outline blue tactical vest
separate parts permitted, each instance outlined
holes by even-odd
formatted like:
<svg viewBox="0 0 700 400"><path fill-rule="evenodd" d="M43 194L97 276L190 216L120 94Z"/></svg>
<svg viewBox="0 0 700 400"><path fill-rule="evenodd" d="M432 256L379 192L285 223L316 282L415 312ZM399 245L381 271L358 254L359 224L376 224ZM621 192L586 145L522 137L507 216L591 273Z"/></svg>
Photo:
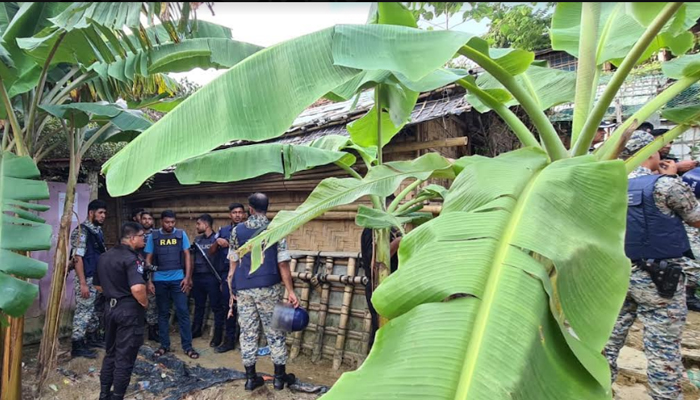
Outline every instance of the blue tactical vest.
<svg viewBox="0 0 700 400"><path fill-rule="evenodd" d="M665 259L681 257L690 250L690 244L682 221L679 217L664 215L656 206L654 200L654 189L656 181L663 175L647 175L629 180L628 195L627 227L625 241L625 250L627 257L634 261L641 259Z"/></svg>
<svg viewBox="0 0 700 400"><path fill-rule="evenodd" d="M228 257L229 250L228 245L220 248L217 254L216 264L214 264L219 271L229 271L230 263ZM222 227L219 231L218 237L224 239L228 242L231 236L231 233L234 228L231 224L226 226Z"/></svg>
<svg viewBox="0 0 700 400"><path fill-rule="evenodd" d="M86 232L86 250L83 259L83 263L85 278L94 276L100 255L106 251L102 234L97 235L87 227L83 225L82 227Z"/></svg>
<svg viewBox="0 0 700 400"><path fill-rule="evenodd" d="M166 234L158 230L154 230L152 234L154 257L153 264L158 266L158 271L163 271L184 269L184 260L182 244L183 236L183 230L175 229L170 234Z"/></svg>
<svg viewBox="0 0 700 400"><path fill-rule="evenodd" d="M250 274L251 260L251 255L249 252L241 258L235 272L234 281L236 290L269 287L281 282L281 278L278 267L277 258L277 243L264 252L264 259L262 265L252 274ZM246 227L245 224L238 224L235 228L239 245L242 246L251 238L257 230Z"/></svg>
<svg viewBox="0 0 700 400"><path fill-rule="evenodd" d="M194 273L211 273L211 270L206 261L200 251L195 246L192 250L194 253ZM213 260L214 257L209 256L208 251L216 240L216 235L212 233L212 234L208 239L203 235L197 236L195 239L195 243L197 243L207 255L214 266L215 264L215 260Z"/></svg>

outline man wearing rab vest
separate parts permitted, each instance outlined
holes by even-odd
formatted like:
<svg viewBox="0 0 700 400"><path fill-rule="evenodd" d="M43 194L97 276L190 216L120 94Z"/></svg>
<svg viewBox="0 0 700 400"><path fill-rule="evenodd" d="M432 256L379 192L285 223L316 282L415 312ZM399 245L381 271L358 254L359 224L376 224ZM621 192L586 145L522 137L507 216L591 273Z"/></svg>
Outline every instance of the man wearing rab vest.
<svg viewBox="0 0 700 400"><path fill-rule="evenodd" d="M106 251L103 233L101 227L106 219L106 203L101 200L92 200L88 206L88 218L73 231L70 239L75 271L75 285L76 308L73 320L72 341L72 347L71 356L76 357L96 358L96 353L89 347L100 347L100 341L98 337L99 322L95 307L97 292L93 284L93 279L100 255Z"/></svg>
<svg viewBox="0 0 700 400"><path fill-rule="evenodd" d="M228 282L238 301L238 319L241 331L240 339L242 359L246 372L245 390L252 390L264 384L262 377L257 376L255 367L258 348L259 326L261 322L269 345L274 366L274 378L273 385L276 390L282 390L285 384L289 385L295 382L293 375L286 373L287 352L284 333L272 328L272 317L275 305L282 300L283 290L282 283L289 293L289 301L296 309L299 303L294 291L289 263L291 258L287 250L286 240L282 239L264 251L263 262L255 272L251 273L251 254L247 253L239 259L237 250L267 228L269 221L266 216L269 202L267 196L261 193L255 193L248 198L250 211L250 217L245 223L237 225L231 235L229 252L230 266ZM229 315L233 314L233 303L231 301Z"/></svg>
<svg viewBox="0 0 700 400"><path fill-rule="evenodd" d="M222 302L221 283L221 274L213 269L215 262L214 257L216 248L212 247L216 241L216 236L212 229L213 219L209 214L203 214L196 220L196 230L199 235L194 239L195 245L192 250L194 254L194 267L192 296L195 306L192 329L192 338L202 337L202 329L207 299L207 297L215 319L213 338L210 343L210 347L215 347L221 344L223 333L225 313L226 311Z"/></svg>
<svg viewBox="0 0 700 400"><path fill-rule="evenodd" d="M220 228L218 233L216 241L212 247L217 251L217 268L220 268L220 275L223 279L228 275L229 263L228 257L229 251L229 242L232 230L239 224L245 221L247 217L244 206L239 203L233 203L229 205L229 212L231 223ZM222 294L222 303L224 307L225 319L225 335L223 343L221 346L215 348L215 353L222 353L230 351L235 348L235 343L240 334L237 320L236 307L233 307L234 314L230 316L226 315L226 310L231 301L231 297L228 283L224 281L221 286Z"/></svg>
<svg viewBox="0 0 700 400"><path fill-rule="evenodd" d="M682 269L692 255L683 222L700 228L700 207L691 189L678 178L674 161L661 161L657 151L629 175L627 225L625 241L625 251L632 264L628 293L604 353L610 364L613 383L617 375L616 361L630 328L638 315L644 326L644 345L648 363L647 375L652 399L682 399L681 382L684 373L680 350L682 331L688 313L685 300L685 275ZM643 131L635 131L627 143L621 155L626 160L654 140L652 135ZM658 170L660 174L653 174Z"/></svg>
<svg viewBox="0 0 700 400"><path fill-rule="evenodd" d="M190 245L189 239L184 231L175 228L176 218L175 213L170 210L166 210L161 213L161 229L152 232L148 239L145 250L147 257L146 262L148 266L155 266L156 271L148 285L149 292L155 293L158 312L158 318L160 347L154 354L155 359L170 351L169 322L171 306L174 302L179 328L182 348L190 358L197 359L200 355L192 348L192 336L188 306L188 294L192 287L192 272L189 249Z"/></svg>

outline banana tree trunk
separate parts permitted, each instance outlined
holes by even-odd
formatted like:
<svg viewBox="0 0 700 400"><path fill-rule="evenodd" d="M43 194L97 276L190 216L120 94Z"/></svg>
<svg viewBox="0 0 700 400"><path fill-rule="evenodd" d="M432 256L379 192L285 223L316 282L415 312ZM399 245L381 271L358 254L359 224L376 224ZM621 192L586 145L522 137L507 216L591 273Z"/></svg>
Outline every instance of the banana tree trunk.
<svg viewBox="0 0 700 400"><path fill-rule="evenodd" d="M53 264L53 274L51 282L51 287L38 359L37 373L39 378L38 385L40 391L49 372L54 368L56 361L56 353L61 315L61 303L64 296L67 273L67 263L70 231L80 159L77 155L71 153L71 159L63 214L61 218Z"/></svg>
<svg viewBox="0 0 700 400"><path fill-rule="evenodd" d="M374 245L372 269L372 279L373 293L376 289L390 273L390 263L391 259L390 250L390 233L389 229L378 229L373 231L374 237ZM379 326L382 327L388 320L380 315L379 320Z"/></svg>
<svg viewBox="0 0 700 400"><path fill-rule="evenodd" d="M9 317L9 325L4 329L3 358L2 383L2 391L0 397L3 400L9 400L20 399L22 391L21 384L21 371L24 322L24 317L17 318Z"/></svg>

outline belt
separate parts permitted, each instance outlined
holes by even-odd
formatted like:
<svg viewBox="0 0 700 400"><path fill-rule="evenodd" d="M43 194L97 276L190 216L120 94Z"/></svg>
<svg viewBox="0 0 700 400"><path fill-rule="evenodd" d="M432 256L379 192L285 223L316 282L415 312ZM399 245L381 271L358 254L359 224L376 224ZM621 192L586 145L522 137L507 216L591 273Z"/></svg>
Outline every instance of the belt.
<svg viewBox="0 0 700 400"><path fill-rule="evenodd" d="M124 297L120 298L111 298L107 299L108 303L112 309L113 308L115 307L119 304L124 304L132 302L133 303L138 303L135 298L131 297Z"/></svg>

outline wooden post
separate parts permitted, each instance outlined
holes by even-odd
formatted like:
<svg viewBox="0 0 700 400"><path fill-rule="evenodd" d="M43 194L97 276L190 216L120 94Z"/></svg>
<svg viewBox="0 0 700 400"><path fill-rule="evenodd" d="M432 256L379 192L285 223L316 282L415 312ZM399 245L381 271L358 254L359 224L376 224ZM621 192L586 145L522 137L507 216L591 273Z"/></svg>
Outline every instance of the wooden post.
<svg viewBox="0 0 700 400"><path fill-rule="evenodd" d="M350 311L354 290L354 284L345 284L345 290L341 310L341 315L338 328L338 333L336 340L335 352L333 362L333 370L337 371L342 363L344 350L347 334L348 323L350 315ZM348 260L347 275L351 277L355 276L356 266L356 258L351 258Z"/></svg>
<svg viewBox="0 0 700 400"><path fill-rule="evenodd" d="M364 329L362 343L362 353L367 356L369 352L369 339L371 332L371 314L368 308L365 313L364 325Z"/></svg>
<svg viewBox="0 0 700 400"><path fill-rule="evenodd" d="M301 349L302 342L303 336L303 331L299 331L293 333L293 341L290 354L290 359L295 359L298 355ZM303 283L300 301L300 306L308 310L309 305L310 289L311 285L308 281ZM305 272L311 273L314 263L314 256L307 256L306 259Z"/></svg>
<svg viewBox="0 0 700 400"><path fill-rule="evenodd" d="M330 289L331 284L327 281L322 285L322 289L320 303L320 308L318 320L318 328L316 336L316 341L312 355L312 362L316 362L321 359L322 354L323 342L325 330L325 325L329 303ZM330 257L326 257L325 272L328 275L332 274L334 259Z"/></svg>
<svg viewBox="0 0 700 400"><path fill-rule="evenodd" d="M99 172L98 170L90 169L88 172L88 179L87 179L90 190L90 201L94 200L98 198L98 182Z"/></svg>
<svg viewBox="0 0 700 400"><path fill-rule="evenodd" d="M290 271L292 275L293 278L296 271L296 268L298 263L298 259L294 258L290 261ZM285 287L285 291L283 297L283 301L286 303L288 299L289 295L289 293L287 289ZM294 284L294 280L292 278L292 284Z"/></svg>

